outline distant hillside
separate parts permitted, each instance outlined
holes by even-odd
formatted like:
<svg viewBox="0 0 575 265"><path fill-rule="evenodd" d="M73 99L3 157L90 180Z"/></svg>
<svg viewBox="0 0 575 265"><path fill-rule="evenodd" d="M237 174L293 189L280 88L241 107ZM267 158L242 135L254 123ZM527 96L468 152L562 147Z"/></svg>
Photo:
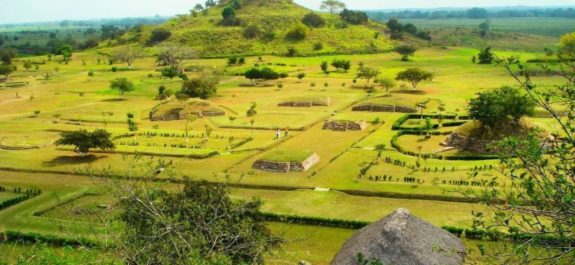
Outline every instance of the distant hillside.
<svg viewBox="0 0 575 265"><path fill-rule="evenodd" d="M298 40L288 39L289 32L300 25L304 16L312 11L296 4L289 0L235 0L242 5L235 8L235 20L223 22L222 11L231 4L225 2L221 4L210 8L205 11L199 10L193 14L179 16L160 26L146 26L132 30L111 44L119 44L137 42L148 45L153 30L160 28L168 30L172 33L168 41L178 42L189 45L200 53L204 57L220 57L234 55L248 55L271 54L282 55L287 54L289 50L295 51L298 56L305 56L327 54L339 54L372 53L390 50L393 46L392 42L384 35L386 28L383 24L370 21L360 25L345 22L339 15L318 13L325 21L325 25L317 28L304 27L307 32L305 38ZM246 34L249 27L252 34ZM233 24L228 26L223 24Z"/></svg>

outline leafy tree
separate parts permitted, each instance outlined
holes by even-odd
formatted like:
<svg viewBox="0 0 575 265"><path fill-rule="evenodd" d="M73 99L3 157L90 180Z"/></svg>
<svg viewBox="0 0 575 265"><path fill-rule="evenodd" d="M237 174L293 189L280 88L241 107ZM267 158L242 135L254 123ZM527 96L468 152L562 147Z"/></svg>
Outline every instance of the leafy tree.
<svg viewBox="0 0 575 265"><path fill-rule="evenodd" d="M507 86L496 90L479 93L477 97L470 100L468 108L471 117L481 122L482 126L488 129L494 129L510 121L514 123L515 126L519 126L521 118L527 115L533 115L535 107L535 102L527 95L523 95L516 89Z"/></svg>
<svg viewBox="0 0 575 265"><path fill-rule="evenodd" d="M7 64L0 64L0 75L4 76L5 79L8 80L9 76L14 72L18 69L17 68L15 65Z"/></svg>
<svg viewBox="0 0 575 265"><path fill-rule="evenodd" d="M144 57L145 55L144 51L139 47L135 46L125 46L116 50L112 53L111 57L113 61L118 61L123 62L127 64L129 69L132 69L132 66L135 62L137 60Z"/></svg>
<svg viewBox="0 0 575 265"><path fill-rule="evenodd" d="M325 26L325 20L319 15L313 12L306 14L302 20L302 23L309 27L315 28L319 28Z"/></svg>
<svg viewBox="0 0 575 265"><path fill-rule="evenodd" d="M118 90L122 96L127 92L133 91L134 89L134 85L131 81L126 78L117 78L111 81L110 82L110 88L116 90Z"/></svg>
<svg viewBox="0 0 575 265"><path fill-rule="evenodd" d="M261 73L259 69L254 67L246 71L244 75L246 79L249 79L253 84L254 80L257 80L261 78Z"/></svg>
<svg viewBox="0 0 575 265"><path fill-rule="evenodd" d="M563 35L560 40L560 44L561 54L564 56L570 57L575 56L575 32L574 32Z"/></svg>
<svg viewBox="0 0 575 265"><path fill-rule="evenodd" d="M280 78L281 74L276 72L272 69L266 67L261 69L257 68L252 68L246 71L244 75L246 78L251 80L252 83L255 80L263 80L267 81L272 80L276 80Z"/></svg>
<svg viewBox="0 0 575 265"><path fill-rule="evenodd" d="M152 45L168 40L171 37L172 33L168 29L162 28L157 28L153 29L150 37L147 44Z"/></svg>
<svg viewBox="0 0 575 265"><path fill-rule="evenodd" d="M179 76L180 72L176 69L172 67L166 67L168 68L163 68L161 71L162 76L166 77L167 78L172 79L178 76Z"/></svg>
<svg viewBox="0 0 575 265"><path fill-rule="evenodd" d="M66 44L64 45L63 45L59 48L58 53L63 56L63 60L67 65L70 60L71 60L73 52L73 47L67 44Z"/></svg>
<svg viewBox="0 0 575 265"><path fill-rule="evenodd" d="M323 61L321 64L321 67L320 65L322 72L324 72L325 74L329 74L329 65L327 61Z"/></svg>
<svg viewBox="0 0 575 265"><path fill-rule="evenodd" d="M386 91L387 92L391 89L395 87L396 86L396 82L392 79L388 78L380 78L382 79L377 79L376 82L379 86L383 87Z"/></svg>
<svg viewBox="0 0 575 265"><path fill-rule="evenodd" d="M307 27L301 24L298 24L294 26L287 32L286 37L288 40L295 41L299 41L303 40L307 37L308 31Z"/></svg>
<svg viewBox="0 0 575 265"><path fill-rule="evenodd" d="M262 30L261 29L258 25L252 24L245 28L243 34L245 38L249 39L253 39L258 37L262 34Z"/></svg>
<svg viewBox="0 0 575 265"><path fill-rule="evenodd" d="M90 149L94 148L98 148L104 150L112 150L115 148L114 144L111 139L111 134L104 130L100 129L92 132L89 132L85 130L82 130L70 132L63 132L60 139L56 141L55 145L62 146L66 146L68 145L75 146L74 152L78 153L83 156L87 155Z"/></svg>
<svg viewBox="0 0 575 265"><path fill-rule="evenodd" d="M328 10L329 12L333 14L338 12L346 8L346 6L343 2L335 0L325 0L321 2L321 4L320 9L324 10Z"/></svg>
<svg viewBox="0 0 575 265"><path fill-rule="evenodd" d="M173 95L173 91L170 89L168 89L163 85L158 88L158 94L156 97L157 100L164 100L169 98Z"/></svg>
<svg viewBox="0 0 575 265"><path fill-rule="evenodd" d="M489 231L500 231L508 234L514 239L503 247L493 248L483 245L482 252L490 263L525 264L572 264L575 259L575 214L573 210L575 194L575 135L573 129L575 125L575 84L571 70L575 64L562 54L557 55L560 72L555 87L541 86L535 83L528 73L516 69L524 69L528 66L515 57L507 58L499 62L517 82L520 87L540 108L546 111L552 119L552 137L543 139L538 132L519 137L508 137L497 146L500 151L502 175L490 183L497 184L504 180L506 185L486 185L484 189L478 190L472 189L457 191L467 197L479 200L489 207L489 211L475 212L474 223L477 228ZM541 70L550 71L549 66L541 65ZM475 173L470 179L475 180L479 174Z"/></svg>
<svg viewBox="0 0 575 265"><path fill-rule="evenodd" d="M366 13L362 11L356 11L345 9L340 13L341 18L348 23L356 25L368 23L368 17Z"/></svg>
<svg viewBox="0 0 575 265"><path fill-rule="evenodd" d="M486 9L482 8L474 8L467 10L467 17L473 19L481 19L488 18L489 13L488 12Z"/></svg>
<svg viewBox="0 0 575 265"><path fill-rule="evenodd" d="M413 46L407 45L400 45L395 48L395 52L401 55L402 55L402 61L409 61L409 57L414 55L417 50L417 48Z"/></svg>
<svg viewBox="0 0 575 265"><path fill-rule="evenodd" d="M205 7L208 8L216 6L216 4L215 0L207 0L205 3Z"/></svg>
<svg viewBox="0 0 575 265"><path fill-rule="evenodd" d="M402 33L404 31L404 27L397 19L393 18L391 20L390 18L386 24L388 28L391 32L391 38L395 40L400 40L403 38Z"/></svg>
<svg viewBox="0 0 575 265"><path fill-rule="evenodd" d="M343 70L347 72L350 68L351 70L351 61L342 59L334 59L331 65L334 67L338 70Z"/></svg>
<svg viewBox="0 0 575 265"><path fill-rule="evenodd" d="M127 113L127 118L128 130L133 133L135 133L138 129L137 123L136 123L134 119L134 115L131 113Z"/></svg>
<svg viewBox="0 0 575 265"><path fill-rule="evenodd" d="M489 35L490 29L490 21L488 20L486 20L480 24L479 27L480 34L483 38Z"/></svg>
<svg viewBox="0 0 575 265"><path fill-rule="evenodd" d="M415 36L418 32L418 30L416 26L410 23L408 23L403 26L403 30L408 33Z"/></svg>
<svg viewBox="0 0 575 265"><path fill-rule="evenodd" d="M356 79L365 79L366 81L366 87L369 86L371 80L379 76L380 72L377 68L368 67L364 65L361 65L358 69L357 76L356 74Z"/></svg>
<svg viewBox="0 0 575 265"><path fill-rule="evenodd" d="M397 74L396 79L397 81L401 81L410 82L414 90L417 88L418 84L424 81L429 81L433 80L433 74L430 72L425 71L419 68L409 68Z"/></svg>
<svg viewBox="0 0 575 265"><path fill-rule="evenodd" d="M16 52L12 49L5 48L1 48L0 51L0 62L3 64L12 64L12 60L15 56L16 58Z"/></svg>
<svg viewBox="0 0 575 265"><path fill-rule="evenodd" d="M236 12L236 11L233 7L229 6L226 6L222 11L222 16L224 20L228 20L234 18L235 18Z"/></svg>
<svg viewBox="0 0 575 265"><path fill-rule="evenodd" d="M27 70L31 69L33 66L31 61L27 60L23 62L23 67Z"/></svg>
<svg viewBox="0 0 575 265"><path fill-rule="evenodd" d="M246 113L246 116L249 117L254 117L258 113L256 109L257 105L257 103L256 102L252 102L251 106L250 107Z"/></svg>
<svg viewBox="0 0 575 265"><path fill-rule="evenodd" d="M195 98L208 99L217 95L217 86L219 83L219 79L212 77L203 76L188 80L183 83L182 88L180 92L190 97Z"/></svg>
<svg viewBox="0 0 575 265"><path fill-rule="evenodd" d="M477 57L479 62L479 64L492 64L495 58L494 54L491 51L491 47L487 47L479 53Z"/></svg>

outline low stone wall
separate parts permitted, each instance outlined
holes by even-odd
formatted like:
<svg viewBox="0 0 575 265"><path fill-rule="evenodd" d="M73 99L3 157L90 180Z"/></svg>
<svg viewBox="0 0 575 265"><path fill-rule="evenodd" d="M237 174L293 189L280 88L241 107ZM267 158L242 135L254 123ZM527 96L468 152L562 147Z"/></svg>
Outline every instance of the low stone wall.
<svg viewBox="0 0 575 265"><path fill-rule="evenodd" d="M459 133L451 133L441 145L448 147L455 147L459 149L480 153L489 153L493 151L490 147L492 141L481 140L465 136Z"/></svg>
<svg viewBox="0 0 575 265"><path fill-rule="evenodd" d="M418 110L412 107L395 105L368 104L364 104L366 105L361 105L353 107L351 111L357 111L378 112L390 112L409 113L416 113L417 111Z"/></svg>
<svg viewBox="0 0 575 265"><path fill-rule="evenodd" d="M193 115L199 117L199 118L208 117L225 116L225 112L221 111L212 111L190 112L185 112L181 110L183 109L174 109L161 116L156 116L152 114L150 118L151 121L166 121L181 120L185 120L189 118L189 117Z"/></svg>
<svg viewBox="0 0 575 265"><path fill-rule="evenodd" d="M350 121L342 121L326 120L323 127L324 130L341 131L349 131L347 130L355 131L359 131L364 129L367 127L367 123L364 121L358 121L354 122Z"/></svg>
<svg viewBox="0 0 575 265"><path fill-rule="evenodd" d="M314 153L314 154L302 162L279 162L262 160L258 160L253 163L252 168L265 171L282 173L295 172L304 172L308 170L316 164L319 163L320 159L318 155Z"/></svg>
<svg viewBox="0 0 575 265"><path fill-rule="evenodd" d="M326 104L315 102L283 102L278 104L279 107L316 107L323 106L327 106L330 104Z"/></svg>

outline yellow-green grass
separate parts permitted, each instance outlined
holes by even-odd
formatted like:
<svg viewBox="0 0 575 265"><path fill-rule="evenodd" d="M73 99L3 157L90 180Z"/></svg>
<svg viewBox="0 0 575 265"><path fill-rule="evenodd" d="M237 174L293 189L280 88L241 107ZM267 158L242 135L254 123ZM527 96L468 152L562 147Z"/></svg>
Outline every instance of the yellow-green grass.
<svg viewBox="0 0 575 265"><path fill-rule="evenodd" d="M19 197L22 195L20 194L9 192L0 192L0 203L1 203L8 200Z"/></svg>
<svg viewBox="0 0 575 265"><path fill-rule="evenodd" d="M261 158L263 160L277 162L302 162L311 156L313 152L306 150L293 150L277 149L270 152L265 155Z"/></svg>

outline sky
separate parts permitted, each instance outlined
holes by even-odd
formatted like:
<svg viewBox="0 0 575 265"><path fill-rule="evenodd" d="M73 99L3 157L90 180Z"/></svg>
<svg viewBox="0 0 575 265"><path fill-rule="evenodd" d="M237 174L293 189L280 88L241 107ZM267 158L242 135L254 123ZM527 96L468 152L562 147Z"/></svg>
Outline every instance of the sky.
<svg viewBox="0 0 575 265"><path fill-rule="evenodd" d="M12 23L37 22L67 20L81 20L97 18L109 18L152 16L158 15L167 16L186 13L196 4L205 1L193 0L0 0L0 24ZM352 9L397 9L420 8L455 7L484 7L507 6L539 6L543 5L550 6L575 6L575 0L342 0ZM297 3L316 10L320 4L321 0L293 0Z"/></svg>

